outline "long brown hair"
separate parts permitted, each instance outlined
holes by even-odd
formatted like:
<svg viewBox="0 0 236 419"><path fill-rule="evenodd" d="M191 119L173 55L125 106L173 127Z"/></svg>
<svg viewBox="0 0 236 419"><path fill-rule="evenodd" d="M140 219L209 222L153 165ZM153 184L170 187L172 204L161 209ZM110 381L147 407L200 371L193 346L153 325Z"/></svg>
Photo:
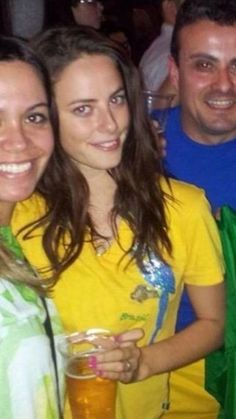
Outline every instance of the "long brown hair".
<svg viewBox="0 0 236 419"><path fill-rule="evenodd" d="M48 68L53 83L56 83L66 66L83 55L105 55L111 58L120 73L124 83L130 114L130 125L128 135L123 147L122 158L119 166L109 171L117 186L112 213L113 227L115 231L115 220L118 215L127 221L133 233L132 253L138 265L142 267L143 255L151 251L161 258L163 254L163 247L170 253L171 245L168 235L168 228L165 215L165 195L161 189L159 181L163 172L160 158L157 154L154 135L146 111L142 95L142 88L140 79L137 69L118 47L105 37L93 30L84 26L71 28L56 28L48 30L34 41L34 46ZM38 191L44 196L50 211L44 219L47 223L43 239L45 249L50 261L55 268L58 264L59 257L58 246L60 242L66 242L67 259L64 264L63 269L69 265L81 252L88 229L96 234L96 229L89 214L89 189L86 179L79 170L66 156L58 156L55 151L52 163L43 177L38 187Z"/></svg>

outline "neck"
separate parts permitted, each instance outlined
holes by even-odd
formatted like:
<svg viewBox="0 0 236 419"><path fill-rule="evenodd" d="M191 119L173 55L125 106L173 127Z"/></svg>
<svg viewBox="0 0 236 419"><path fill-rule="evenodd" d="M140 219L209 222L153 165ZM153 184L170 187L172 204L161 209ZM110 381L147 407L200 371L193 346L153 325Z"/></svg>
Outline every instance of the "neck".
<svg viewBox="0 0 236 419"><path fill-rule="evenodd" d="M236 138L236 127L234 131L232 128L227 130L222 128L221 129L215 125L213 121L207 123L207 122L203 120L195 121L195 119L190 116L182 106L181 113L181 122L182 128L185 134L195 142L200 144L209 145L216 145L226 143L231 141Z"/></svg>
<svg viewBox="0 0 236 419"><path fill-rule="evenodd" d="M183 130L189 138L193 141L200 144L207 145L214 145L223 144L231 141L236 138L236 131L232 136L232 132L228 133L212 134L209 132L205 132L201 131L200 133L196 130L188 129L188 127L185 127L183 123Z"/></svg>
<svg viewBox="0 0 236 419"><path fill-rule="evenodd" d="M99 233L108 237L112 235L112 232L110 216L114 203L114 197L116 189L116 185L114 181L108 173L104 171L97 176L92 179L87 180L89 185L90 191L90 207L89 212L92 218L96 228Z"/></svg>
<svg viewBox="0 0 236 419"><path fill-rule="evenodd" d="M5 202L0 202L0 225L9 225L11 220L12 215L15 205L15 203Z"/></svg>

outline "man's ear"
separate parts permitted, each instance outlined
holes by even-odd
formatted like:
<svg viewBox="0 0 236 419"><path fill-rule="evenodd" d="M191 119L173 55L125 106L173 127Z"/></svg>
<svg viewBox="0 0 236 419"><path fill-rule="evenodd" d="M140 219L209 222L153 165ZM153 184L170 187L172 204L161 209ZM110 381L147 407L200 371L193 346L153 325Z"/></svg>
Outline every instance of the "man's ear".
<svg viewBox="0 0 236 419"><path fill-rule="evenodd" d="M168 60L169 75L170 79L172 85L178 90L179 86L179 69L174 59L170 56Z"/></svg>

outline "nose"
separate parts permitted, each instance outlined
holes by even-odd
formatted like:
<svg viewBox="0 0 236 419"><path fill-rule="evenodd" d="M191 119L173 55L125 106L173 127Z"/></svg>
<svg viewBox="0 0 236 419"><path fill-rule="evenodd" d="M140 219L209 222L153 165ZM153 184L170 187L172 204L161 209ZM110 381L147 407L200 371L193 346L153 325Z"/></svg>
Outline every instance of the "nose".
<svg viewBox="0 0 236 419"><path fill-rule="evenodd" d="M0 129L0 141L2 144L3 149L8 152L19 152L23 151L27 148L28 142L29 140L25 131L25 130L20 123L16 122L4 127L4 129L2 133Z"/></svg>
<svg viewBox="0 0 236 419"><path fill-rule="evenodd" d="M230 72L228 69L222 69L218 71L216 83L218 89L223 92L228 92L233 86L234 88L234 83Z"/></svg>
<svg viewBox="0 0 236 419"><path fill-rule="evenodd" d="M109 107L100 111L98 118L99 129L101 132L105 132L114 133L117 129L118 125L116 119L113 114L110 108Z"/></svg>

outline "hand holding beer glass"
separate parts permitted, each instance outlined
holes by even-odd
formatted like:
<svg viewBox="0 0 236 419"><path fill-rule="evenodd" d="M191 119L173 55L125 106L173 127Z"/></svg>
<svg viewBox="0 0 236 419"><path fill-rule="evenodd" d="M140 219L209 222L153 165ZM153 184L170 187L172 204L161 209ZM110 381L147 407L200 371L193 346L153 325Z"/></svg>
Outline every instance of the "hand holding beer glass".
<svg viewBox="0 0 236 419"><path fill-rule="evenodd" d="M107 330L99 329L89 329L88 331L80 333L75 333L68 335L60 342L59 347L60 352L64 355L65 361L65 370L67 385L68 395L73 419L115 419L116 381L111 380L99 377L95 375L93 368L89 361L93 355L99 352L112 349L117 346L114 339Z"/></svg>

